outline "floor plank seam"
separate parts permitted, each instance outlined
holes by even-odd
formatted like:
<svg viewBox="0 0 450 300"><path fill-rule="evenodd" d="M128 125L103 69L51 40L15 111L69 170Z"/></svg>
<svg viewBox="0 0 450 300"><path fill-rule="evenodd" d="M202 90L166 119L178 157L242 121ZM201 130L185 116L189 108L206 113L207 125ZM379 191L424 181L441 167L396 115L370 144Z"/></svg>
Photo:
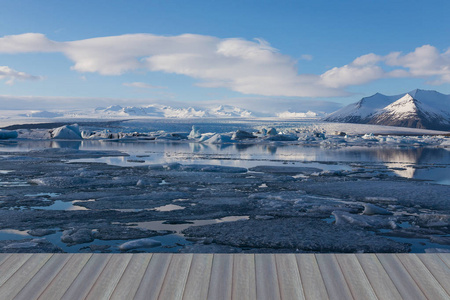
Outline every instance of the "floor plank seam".
<svg viewBox="0 0 450 300"><path fill-rule="evenodd" d="M345 273L342 268L341 263L339 261L338 257L334 254L332 254L335 258L338 265L339 269L341 272L344 278L345 282L346 283L349 290L353 299L356 299L353 289L351 287L348 282L349 281L345 274Z"/></svg>
<svg viewBox="0 0 450 300"><path fill-rule="evenodd" d="M65 267L74 256L74 254L70 254L70 256L68 260L64 263L62 267L56 274L39 295L37 298L38 299L45 293L55 280L58 276L64 269Z"/></svg>
<svg viewBox="0 0 450 300"><path fill-rule="evenodd" d="M158 296L157 299L161 299L161 294L163 290L164 284L166 280L168 274L173 261L173 256L171 253L170 257L170 261L168 266L164 275L164 279L163 279L162 283L158 292Z"/></svg>

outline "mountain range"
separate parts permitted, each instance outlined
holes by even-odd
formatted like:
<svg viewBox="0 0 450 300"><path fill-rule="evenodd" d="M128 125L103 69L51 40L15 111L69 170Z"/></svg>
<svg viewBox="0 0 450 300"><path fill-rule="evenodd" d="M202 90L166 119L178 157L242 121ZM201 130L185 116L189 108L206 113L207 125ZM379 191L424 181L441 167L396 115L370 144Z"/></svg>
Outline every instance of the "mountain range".
<svg viewBox="0 0 450 300"><path fill-rule="evenodd" d="M353 123L381 125L428 129L450 131L450 95L442 94L436 91L417 89L406 93L398 95L388 96L378 93L368 97L363 98L359 101L349 105L327 116L322 120L330 122Z"/></svg>

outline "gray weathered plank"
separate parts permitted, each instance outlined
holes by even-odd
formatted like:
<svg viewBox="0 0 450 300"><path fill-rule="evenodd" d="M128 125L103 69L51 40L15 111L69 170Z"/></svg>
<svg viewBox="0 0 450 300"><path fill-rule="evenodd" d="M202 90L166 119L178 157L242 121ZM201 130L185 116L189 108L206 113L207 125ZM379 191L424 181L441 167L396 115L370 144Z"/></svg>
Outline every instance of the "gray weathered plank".
<svg viewBox="0 0 450 300"><path fill-rule="evenodd" d="M394 300L401 300L403 299L389 276L383 267L379 260L375 254L355 254L368 279L372 287L376 294L379 299Z"/></svg>
<svg viewBox="0 0 450 300"><path fill-rule="evenodd" d="M280 288L279 288L277 272L275 258L274 254L255 254L256 283L256 289L257 299L280 299Z"/></svg>
<svg viewBox="0 0 450 300"><path fill-rule="evenodd" d="M41 300L54 300L61 299L64 294L71 285L88 261L91 258L92 254L74 254L64 266L63 268L41 294L38 299Z"/></svg>
<svg viewBox="0 0 450 300"><path fill-rule="evenodd" d="M352 294L354 299L371 299L375 300L377 297L368 279L357 258L354 254L335 254L336 258L338 262L342 272Z"/></svg>
<svg viewBox="0 0 450 300"><path fill-rule="evenodd" d="M162 286L158 299L182 299L187 279L189 272L193 254L182 254L180 255L176 254L173 255Z"/></svg>
<svg viewBox="0 0 450 300"><path fill-rule="evenodd" d="M300 275L298 268L296 259L294 254L276 254L275 257L277 269L277 272L280 290L280 294L282 299L305 299L301 280Z"/></svg>
<svg viewBox="0 0 450 300"><path fill-rule="evenodd" d="M450 253L441 253L437 254L445 264L449 267L450 267Z"/></svg>
<svg viewBox="0 0 450 300"><path fill-rule="evenodd" d="M125 254L113 255L99 276L86 297L86 300L105 300L109 299L115 288L122 276L130 260L131 260L132 254L126 253Z"/></svg>
<svg viewBox="0 0 450 300"><path fill-rule="evenodd" d="M255 262L255 258L253 254L233 254L233 274L232 295L232 299L241 299L256 300L256 283Z"/></svg>
<svg viewBox="0 0 450 300"><path fill-rule="evenodd" d="M20 268L27 260L31 258L32 254L12 254L7 260L3 262L3 263L0 267L0 286L1 286Z"/></svg>
<svg viewBox="0 0 450 300"><path fill-rule="evenodd" d="M444 299L448 300L449 296L440 284L421 261L418 257L413 254L397 254L398 258L419 287L428 299Z"/></svg>
<svg viewBox="0 0 450 300"><path fill-rule="evenodd" d="M112 256L111 254L93 254L70 286L66 291L62 297L62 299L67 300L85 299L96 280L103 270Z"/></svg>
<svg viewBox="0 0 450 300"><path fill-rule="evenodd" d="M10 299L14 298L42 267L52 256L52 254L34 254L0 287L0 294L3 299Z"/></svg>
<svg viewBox="0 0 450 300"><path fill-rule="evenodd" d="M213 299L217 300L226 299L231 299L232 291L232 284L233 262L233 256L230 254L214 254L211 272L210 283L208 293L208 299Z"/></svg>
<svg viewBox="0 0 450 300"><path fill-rule="evenodd" d="M377 254L378 258L399 292L404 299L426 299L425 296L407 271L402 264L395 255L389 254Z"/></svg>
<svg viewBox="0 0 450 300"><path fill-rule="evenodd" d="M164 281L165 276L171 260L172 258L172 254L168 254L154 253L152 257L138 289L135 296L135 300L141 299L150 300L157 299Z"/></svg>
<svg viewBox="0 0 450 300"><path fill-rule="evenodd" d="M306 299L329 299L327 292L316 258L314 254L296 254L296 257L298 266L303 289L304 294Z"/></svg>
<svg viewBox="0 0 450 300"><path fill-rule="evenodd" d="M15 297L16 300L24 300L37 299L39 296L51 282L71 257L71 254L54 254L42 267L22 289Z"/></svg>
<svg viewBox="0 0 450 300"><path fill-rule="evenodd" d="M440 259L438 255L434 254L416 254L417 256L427 268L446 291L450 296L450 268Z"/></svg>
<svg viewBox="0 0 450 300"><path fill-rule="evenodd" d="M115 289L111 296L111 300L133 299L140 285L142 279L144 275L150 261L152 254L144 253L134 254L131 259Z"/></svg>
<svg viewBox="0 0 450 300"><path fill-rule="evenodd" d="M351 292L347 284L344 276L342 272L335 256L331 254L315 254L318 265L330 299L353 299Z"/></svg>
<svg viewBox="0 0 450 300"><path fill-rule="evenodd" d="M5 253L0 253L0 267L1 265L1 264L11 256L11 254Z"/></svg>
<svg viewBox="0 0 450 300"><path fill-rule="evenodd" d="M198 300L207 299L213 258L213 254L194 254L192 260L188 277L183 295L183 299L188 300Z"/></svg>

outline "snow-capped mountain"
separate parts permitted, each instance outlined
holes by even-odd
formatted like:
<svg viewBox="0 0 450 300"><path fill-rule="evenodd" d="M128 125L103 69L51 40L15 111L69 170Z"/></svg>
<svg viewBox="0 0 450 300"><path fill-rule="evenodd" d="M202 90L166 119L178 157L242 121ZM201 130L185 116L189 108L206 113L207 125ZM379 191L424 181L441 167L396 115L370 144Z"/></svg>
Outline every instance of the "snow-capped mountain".
<svg viewBox="0 0 450 300"><path fill-rule="evenodd" d="M383 125L440 130L450 130L450 95L445 95L435 91L421 90L417 89L405 94L390 96L383 95L378 93L370 97L366 97L355 103L347 106L327 116L323 121L335 122Z"/></svg>

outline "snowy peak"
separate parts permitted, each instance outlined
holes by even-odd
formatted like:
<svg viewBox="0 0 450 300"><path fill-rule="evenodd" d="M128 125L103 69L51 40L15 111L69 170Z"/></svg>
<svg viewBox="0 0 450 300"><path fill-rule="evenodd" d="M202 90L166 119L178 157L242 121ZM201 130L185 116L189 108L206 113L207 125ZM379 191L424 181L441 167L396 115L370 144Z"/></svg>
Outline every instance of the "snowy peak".
<svg viewBox="0 0 450 300"><path fill-rule="evenodd" d="M446 95L433 91L421 90L417 89L402 95L386 96L378 93L370 97L363 98L359 101L331 114L323 120L334 122L357 123L407 127L442 130L450 130L450 95Z"/></svg>
<svg viewBox="0 0 450 300"><path fill-rule="evenodd" d="M415 99L408 93L407 94L398 100L387 106L381 111L384 112L390 112L400 114L413 113L417 113L419 101Z"/></svg>

